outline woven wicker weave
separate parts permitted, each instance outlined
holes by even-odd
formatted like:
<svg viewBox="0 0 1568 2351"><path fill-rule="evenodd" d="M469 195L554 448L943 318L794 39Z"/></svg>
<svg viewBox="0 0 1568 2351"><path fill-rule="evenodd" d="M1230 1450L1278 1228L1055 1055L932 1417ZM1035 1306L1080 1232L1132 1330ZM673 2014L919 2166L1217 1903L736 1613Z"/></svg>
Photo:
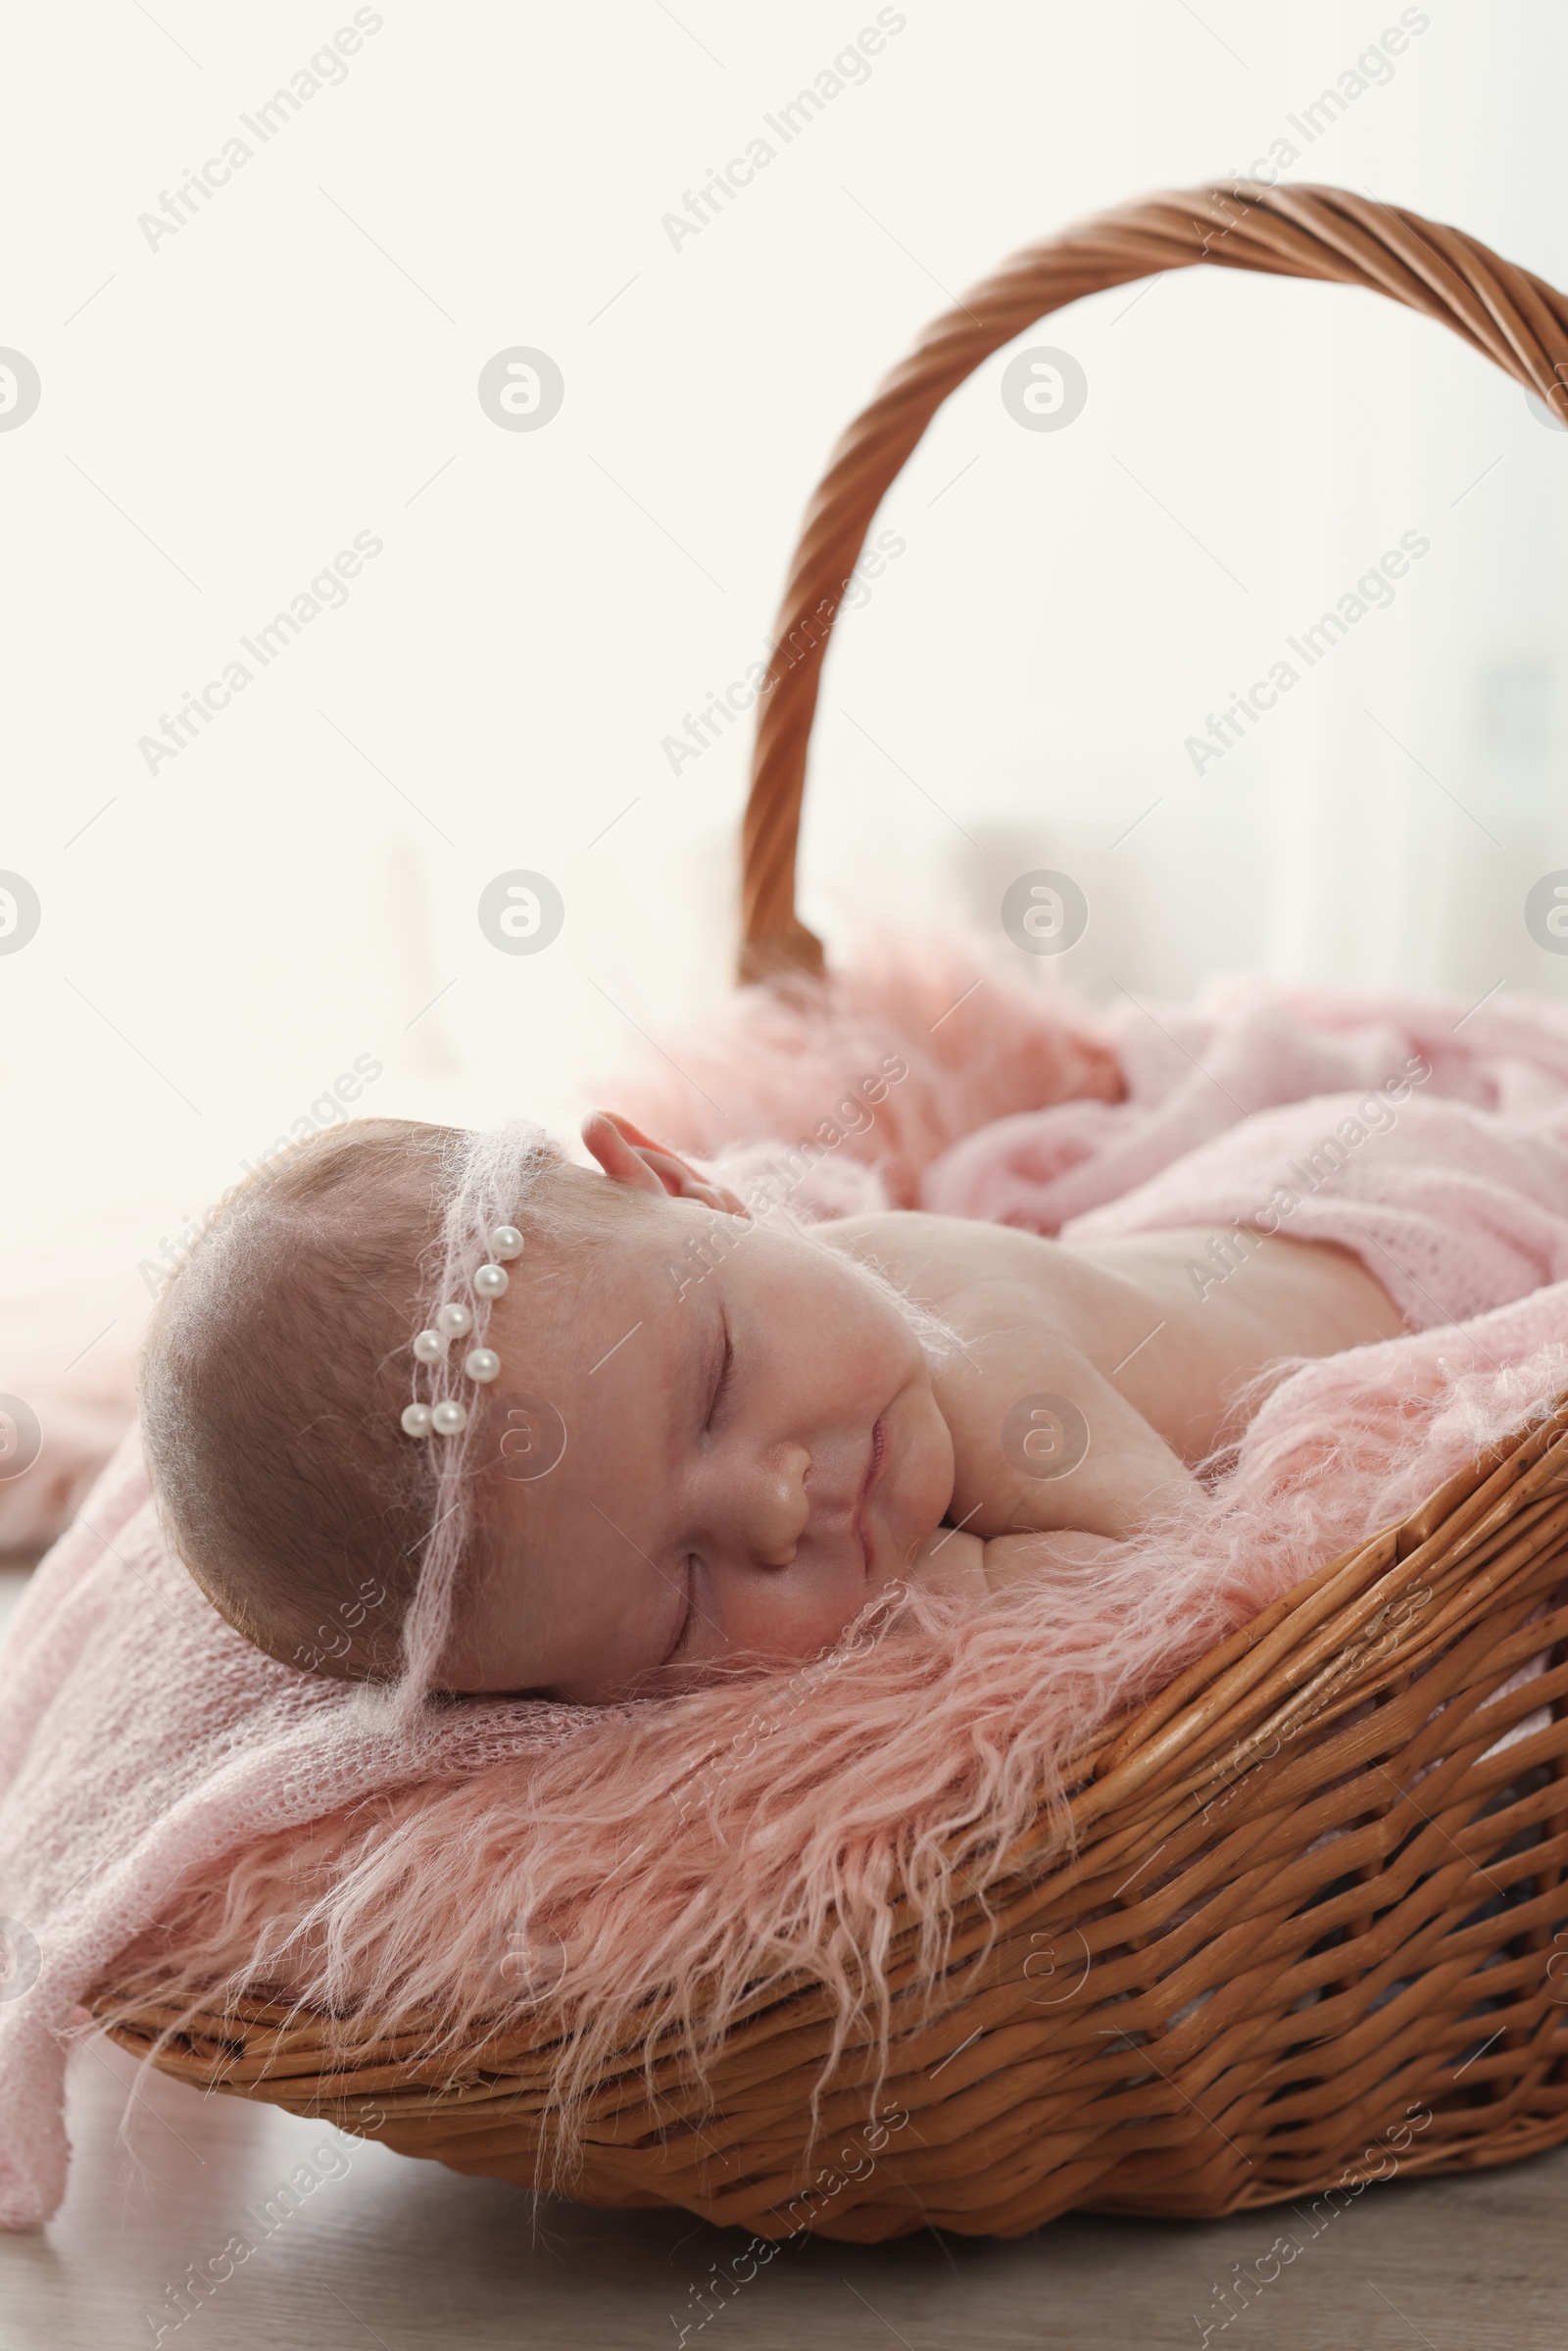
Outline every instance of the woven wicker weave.
<svg viewBox="0 0 1568 2351"><path fill-rule="evenodd" d="M1071 1778L1072 1860L1043 1858L1026 1837L987 1894L955 1910L951 1970L938 1986L914 1980L912 1933L895 1947L893 2060L868 2128L869 2045L840 2063L811 2140L806 2104L832 2037L827 1995L810 1981L737 2017L700 2095L678 2058L631 2045L589 2101L574 2195L599 2204L672 2203L775 2239L802 2229L869 2242L932 2224L967 2232L1018 2234L1074 2206L1165 2215L1214 2215L1387 2175L1494 2165L1568 2136L1568 1396L1551 1415L1450 1481L1403 1524L1376 1533L1298 1586L1081 1755ZM849 575L876 504L940 401L980 360L1044 313L1078 295L1200 259L1372 286L1438 317L1560 409L1568 399L1568 313L1560 295L1454 231L1332 189L1241 187L1150 199L1029 251L931 328L843 441L811 509L790 579L745 834L747 970L814 965L820 950L793 914L794 845L824 628L805 624ZM465 2061L421 2059L419 2034L382 2035L374 2018L325 2020L256 2000L189 2020L157 2061L177 2078L331 2118L407 2152L531 2185L553 2137L550 2027L487 2040ZM114 2029L125 2047L143 2048L185 2008L143 2003ZM1522 1665L1544 1656L1544 1671L1507 1690Z"/></svg>

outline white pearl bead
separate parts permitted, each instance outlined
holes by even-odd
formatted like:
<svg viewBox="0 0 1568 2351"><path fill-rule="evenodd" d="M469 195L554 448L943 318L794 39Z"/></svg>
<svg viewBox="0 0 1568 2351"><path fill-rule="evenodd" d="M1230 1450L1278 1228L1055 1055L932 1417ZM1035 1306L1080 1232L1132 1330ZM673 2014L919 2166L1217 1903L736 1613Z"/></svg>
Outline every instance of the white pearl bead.
<svg viewBox="0 0 1568 2351"><path fill-rule="evenodd" d="M497 1377L501 1368L501 1360L498 1353L487 1347L479 1347L471 1350L465 1359L465 1370L469 1377L479 1383L489 1383Z"/></svg>
<svg viewBox="0 0 1568 2351"><path fill-rule="evenodd" d="M445 1355L448 1342L445 1334L433 1329L419 1331L413 1341L413 1353L417 1360L424 1363L432 1363L439 1360Z"/></svg>
<svg viewBox="0 0 1568 2351"><path fill-rule="evenodd" d="M492 1257L498 1260L511 1260L521 1254L525 1246L523 1234L515 1227L505 1223L493 1229L488 1238L488 1246Z"/></svg>
<svg viewBox="0 0 1568 2351"><path fill-rule="evenodd" d="M498 1298L509 1288L510 1277L502 1265L494 1263L484 1263L477 1269L473 1278L474 1289L483 1298Z"/></svg>
<svg viewBox="0 0 1568 2351"><path fill-rule="evenodd" d="M462 1302L451 1302L442 1305L436 1314L435 1325L438 1332L451 1336L464 1336L472 1328L473 1315L470 1308Z"/></svg>
<svg viewBox="0 0 1568 2351"><path fill-rule="evenodd" d="M433 1417L430 1405L420 1402L414 1402L405 1407L401 1416L401 1424L405 1432L413 1437L428 1437L432 1427Z"/></svg>
<svg viewBox="0 0 1568 2351"><path fill-rule="evenodd" d="M436 1432L445 1435L456 1435L466 1426L467 1418L466 1409L463 1403L455 1399L444 1399L435 1405L431 1413L431 1425Z"/></svg>

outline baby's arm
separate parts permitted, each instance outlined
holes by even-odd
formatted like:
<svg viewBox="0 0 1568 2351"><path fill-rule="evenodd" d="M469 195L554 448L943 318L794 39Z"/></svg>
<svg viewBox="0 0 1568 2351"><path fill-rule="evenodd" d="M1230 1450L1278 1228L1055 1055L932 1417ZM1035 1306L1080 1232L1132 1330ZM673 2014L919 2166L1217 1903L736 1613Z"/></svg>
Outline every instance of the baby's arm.
<svg viewBox="0 0 1568 2351"><path fill-rule="evenodd" d="M1063 1474L1031 1476L1020 1465L1020 1454L1054 1468L1052 1442L1020 1446L1018 1429L997 1410L1024 1364L986 1363L979 1379L941 1397L955 1436L957 1472L949 1524L936 1530L909 1563L910 1580L927 1589L961 1591L977 1598L1007 1591L1045 1573L1079 1571L1166 1509L1179 1506L1202 1487L1171 1447L1077 1347L1055 1335L1043 1347L1037 1337L1027 1353L1028 1395L1046 1395L1076 1409L1088 1434L1087 1448ZM1046 1404L1044 1428L1059 1438L1064 1417Z"/></svg>
<svg viewBox="0 0 1568 2351"><path fill-rule="evenodd" d="M955 1441L956 1476L949 1519L980 1538L1006 1538L1031 1532L1122 1539L1193 1494L1199 1483L1175 1451L1075 1345L1058 1334L1006 1333L938 1379L938 1399Z"/></svg>

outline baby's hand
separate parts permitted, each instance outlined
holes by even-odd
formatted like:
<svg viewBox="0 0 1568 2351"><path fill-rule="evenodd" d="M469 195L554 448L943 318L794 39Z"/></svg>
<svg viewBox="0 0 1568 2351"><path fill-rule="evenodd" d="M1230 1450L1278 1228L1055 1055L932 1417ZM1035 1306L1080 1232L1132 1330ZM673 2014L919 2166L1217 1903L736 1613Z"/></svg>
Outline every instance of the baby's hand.
<svg viewBox="0 0 1568 2351"><path fill-rule="evenodd" d="M1016 1590L1041 1576L1084 1569L1114 1545L1115 1538L1072 1529L1004 1535L985 1541L961 1529L938 1528L917 1552L907 1571L908 1581L924 1590L955 1593L976 1600Z"/></svg>
<svg viewBox="0 0 1568 2351"><path fill-rule="evenodd" d="M984 1557L987 1546L981 1540L964 1531L940 1525L920 1547L906 1569L906 1581L922 1590L956 1594L976 1601L989 1596L991 1588L986 1575Z"/></svg>

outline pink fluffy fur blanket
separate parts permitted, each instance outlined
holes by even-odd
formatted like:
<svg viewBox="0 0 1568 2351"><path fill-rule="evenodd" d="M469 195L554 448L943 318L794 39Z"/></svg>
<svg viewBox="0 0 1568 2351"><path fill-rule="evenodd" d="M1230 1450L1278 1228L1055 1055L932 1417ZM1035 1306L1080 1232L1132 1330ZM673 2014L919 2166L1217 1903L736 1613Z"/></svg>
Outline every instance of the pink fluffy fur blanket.
<svg viewBox="0 0 1568 2351"><path fill-rule="evenodd" d="M685 2028L697 2059L741 1994L809 1968L835 1989L844 2028L881 2009L894 1888L910 1886L934 1970L953 1873L976 1874L1055 1791L1079 1742L1348 1543L1412 1507L1484 1444L1543 1406L1568 1373L1568 1016L1524 999L1482 1007L1228 983L1186 1008L1122 1013L1103 1027L1062 999L1010 987L953 957L847 981L829 998L743 998L702 1049L680 1047L704 1099L648 1079L627 1105L699 1152L786 1168L795 1199L828 1214L883 1197L1054 1229L1146 1188L1145 1222L1247 1217L1359 1097L1416 1059L1430 1071L1391 1131L1370 1131L1321 1188L1298 1184L1291 1231L1335 1200L1396 1249L1438 1234L1446 1276L1470 1280L1460 1323L1434 1293L1411 1337L1299 1368L1276 1385L1208 1495L1115 1552L1094 1580L1054 1581L967 1617L926 1599L914 1639L850 1643L815 1665L681 1699L595 1711L504 1700L432 1707L416 1733L393 1738L357 1691L298 1675L249 1648L215 1616L162 1543L132 1436L32 1580L0 1656L0 1902L11 1972L0 1987L0 2223L34 2226L58 2206L66 2177L64 2065L94 1986L270 1984L321 2005L444 2015L455 2047L474 2019L515 2017L544 1995L565 2022L559 2089L568 2105L631 2026ZM1464 1164L1411 1191L1413 1129L1457 1114ZM1247 1113L1306 1102L1260 1149L1251 1117L1227 1161L1223 1134ZM859 1081L891 1056L907 1071L880 1099ZM726 1105L724 1130L703 1125L706 1095Z"/></svg>

